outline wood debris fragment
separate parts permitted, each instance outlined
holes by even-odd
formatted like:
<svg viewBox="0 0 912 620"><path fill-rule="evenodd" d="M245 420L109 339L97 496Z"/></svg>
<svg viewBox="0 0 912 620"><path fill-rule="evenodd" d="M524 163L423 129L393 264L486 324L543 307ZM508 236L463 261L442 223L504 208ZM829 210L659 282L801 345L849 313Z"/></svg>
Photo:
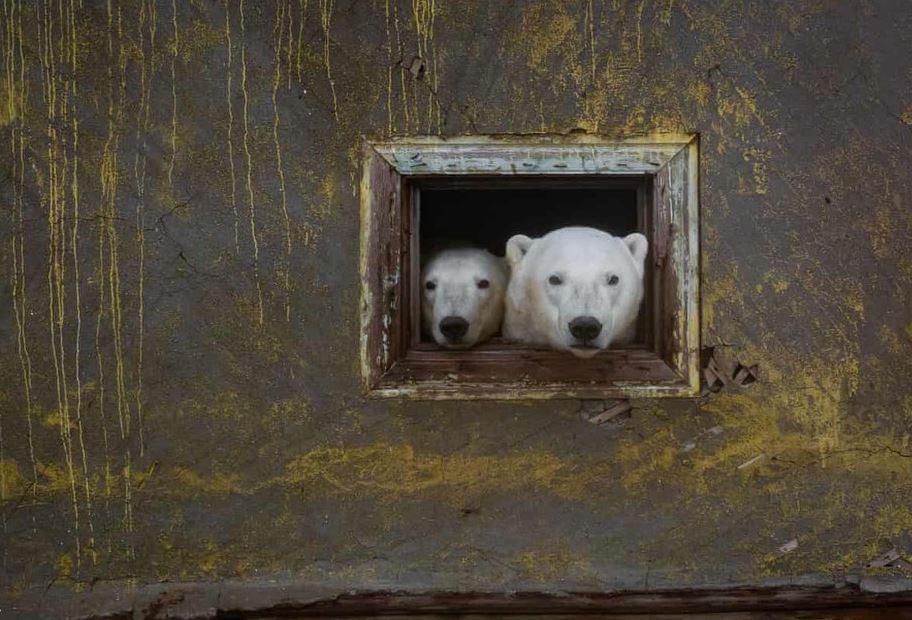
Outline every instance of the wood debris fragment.
<svg viewBox="0 0 912 620"><path fill-rule="evenodd" d="M766 454L760 454L748 460L737 466L738 470L744 469L752 465L761 460L766 458Z"/></svg>
<svg viewBox="0 0 912 620"><path fill-rule="evenodd" d="M632 409L629 400L606 401L602 401L595 407L588 407L582 404L580 412L581 417L590 423L597 425L603 425L610 422L628 418L630 417Z"/></svg>
<svg viewBox="0 0 912 620"><path fill-rule="evenodd" d="M783 554L786 554L791 552L798 548L799 544L797 538L794 538L778 547L778 551Z"/></svg>

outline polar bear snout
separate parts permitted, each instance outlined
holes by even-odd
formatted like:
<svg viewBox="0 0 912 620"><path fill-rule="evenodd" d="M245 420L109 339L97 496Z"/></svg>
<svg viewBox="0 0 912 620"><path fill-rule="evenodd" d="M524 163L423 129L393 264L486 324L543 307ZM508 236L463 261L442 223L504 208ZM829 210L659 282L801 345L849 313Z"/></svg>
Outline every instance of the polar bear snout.
<svg viewBox="0 0 912 620"><path fill-rule="evenodd" d="M569 352L579 358L590 358L613 345L631 343L636 335L637 319L645 290L644 274L648 242L644 235L635 232L621 238L590 227L564 227L536 239L517 234L508 241L506 251L512 269L507 294L503 333L507 339L535 345L548 345L555 349Z"/></svg>
<svg viewBox="0 0 912 620"><path fill-rule="evenodd" d="M422 328L425 334L440 346L450 349L465 349L487 340L499 331L503 317L504 299L508 276L505 262L482 249L470 248L451 248L429 256L424 263L421 276L421 300Z"/></svg>
<svg viewBox="0 0 912 620"><path fill-rule="evenodd" d="M448 341L455 344L461 342L468 332L470 324L467 320L459 316L447 316L442 319L439 324L439 330Z"/></svg>
<svg viewBox="0 0 912 620"><path fill-rule="evenodd" d="M602 330L602 323L594 317L590 316L579 316L568 322L568 327L572 336L585 345L589 344L598 337Z"/></svg>

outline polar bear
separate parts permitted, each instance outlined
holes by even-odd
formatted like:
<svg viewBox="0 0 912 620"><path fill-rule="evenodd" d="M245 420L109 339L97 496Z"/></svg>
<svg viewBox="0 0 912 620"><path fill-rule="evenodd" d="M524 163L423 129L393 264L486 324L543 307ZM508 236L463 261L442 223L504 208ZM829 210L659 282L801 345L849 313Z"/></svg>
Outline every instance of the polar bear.
<svg viewBox="0 0 912 620"><path fill-rule="evenodd" d="M507 242L506 257L512 273L507 293L503 333L506 338L530 344L549 345L555 349L568 351L580 358L588 358L616 343L629 343L635 335L637 317L644 294L644 273L648 242L644 235L635 233L620 238L589 227L568 227L555 230L538 239L516 234Z"/></svg>
<svg viewBox="0 0 912 620"><path fill-rule="evenodd" d="M441 346L456 349L468 348L491 337L500 330L504 309L504 300L508 277L507 267L504 259L496 257L485 250L473 248L450 248L434 253L424 264L420 279L422 327Z"/></svg>

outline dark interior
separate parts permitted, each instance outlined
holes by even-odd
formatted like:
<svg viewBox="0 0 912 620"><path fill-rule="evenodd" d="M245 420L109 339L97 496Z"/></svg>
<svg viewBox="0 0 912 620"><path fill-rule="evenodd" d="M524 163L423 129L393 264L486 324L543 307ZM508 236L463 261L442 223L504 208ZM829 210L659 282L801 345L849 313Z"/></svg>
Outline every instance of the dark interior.
<svg viewBox="0 0 912 620"><path fill-rule="evenodd" d="M638 180L575 180L542 178L533 180L521 179L484 179L440 181L425 184L415 183L419 222L419 246L422 254L444 247L463 245L484 248L498 256L504 256L506 242L512 235L519 234L538 237L558 228L569 226L589 226L620 236L639 231L646 232L638 202ZM648 298L641 312L638 342L645 342L645 311L650 306ZM421 340L430 341L424 334Z"/></svg>
<svg viewBox="0 0 912 620"><path fill-rule="evenodd" d="M477 186L447 188L438 186L419 188L420 222L420 247L426 249L453 244L464 244L487 249L495 255L503 256L506 242L512 235L518 234L539 237L552 230L567 226L591 226L620 236L639 231L636 187L599 186L585 187L561 187L544 180L536 184L527 181L516 186L501 182L489 189Z"/></svg>

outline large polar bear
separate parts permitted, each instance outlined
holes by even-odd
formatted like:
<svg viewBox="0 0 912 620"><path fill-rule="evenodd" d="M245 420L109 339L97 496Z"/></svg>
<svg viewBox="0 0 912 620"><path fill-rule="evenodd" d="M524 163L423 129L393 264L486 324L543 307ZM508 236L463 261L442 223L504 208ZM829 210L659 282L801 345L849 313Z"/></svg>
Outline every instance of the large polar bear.
<svg viewBox="0 0 912 620"><path fill-rule="evenodd" d="M508 278L505 260L496 257L485 250L473 248L450 248L433 254L424 264L420 280L422 324L424 331L440 345L449 348L468 348L489 338L500 330L504 309L504 298Z"/></svg>
<svg viewBox="0 0 912 620"><path fill-rule="evenodd" d="M588 358L616 343L629 343L635 335L636 321L644 293L644 268L648 245L647 239L638 232L619 238L593 228L568 227L555 230L538 239L532 239L524 235L515 235L508 240L506 254L512 272L507 293L503 334L507 338L530 344L546 344L560 350L568 351L581 358Z"/></svg>

